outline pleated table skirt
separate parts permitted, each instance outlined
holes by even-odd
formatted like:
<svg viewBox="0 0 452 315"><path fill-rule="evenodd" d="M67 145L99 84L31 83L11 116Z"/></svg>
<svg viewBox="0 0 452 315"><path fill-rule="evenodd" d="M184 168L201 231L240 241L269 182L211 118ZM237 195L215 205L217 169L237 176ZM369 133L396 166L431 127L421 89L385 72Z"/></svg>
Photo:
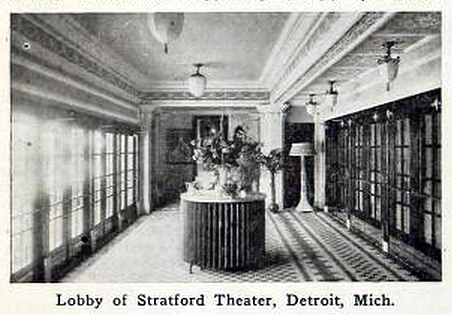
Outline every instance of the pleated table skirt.
<svg viewBox="0 0 452 315"><path fill-rule="evenodd" d="M204 268L234 270L257 266L263 257L265 249L265 206L263 200L247 201L215 202L199 202L182 200L181 204L184 215L184 260L189 263Z"/></svg>

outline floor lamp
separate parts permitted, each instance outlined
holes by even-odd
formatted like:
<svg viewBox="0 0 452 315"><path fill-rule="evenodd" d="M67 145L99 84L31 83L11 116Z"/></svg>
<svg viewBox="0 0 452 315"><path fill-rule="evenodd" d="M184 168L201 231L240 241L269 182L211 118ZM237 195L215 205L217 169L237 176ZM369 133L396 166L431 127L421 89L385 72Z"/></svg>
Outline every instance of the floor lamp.
<svg viewBox="0 0 452 315"><path fill-rule="evenodd" d="M295 209L296 211L307 212L313 211L312 207L309 203L307 197L307 179L304 158L306 156L315 154L314 148L312 143L308 142L301 143L293 143L290 151L289 156L300 156L301 160L301 179L300 196L300 200L298 204Z"/></svg>

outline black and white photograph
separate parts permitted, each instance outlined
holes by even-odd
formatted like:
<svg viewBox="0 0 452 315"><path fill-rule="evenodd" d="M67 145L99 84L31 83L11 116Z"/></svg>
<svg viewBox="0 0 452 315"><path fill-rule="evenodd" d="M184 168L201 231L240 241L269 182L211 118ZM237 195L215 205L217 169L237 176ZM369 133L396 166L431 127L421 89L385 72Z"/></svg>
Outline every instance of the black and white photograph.
<svg viewBox="0 0 452 315"><path fill-rule="evenodd" d="M19 12L10 14L9 66L10 70L10 138L9 283L182 283L443 282L444 232L442 198L443 169L442 164L442 11L301 11L190 12L181 10L156 12Z"/></svg>

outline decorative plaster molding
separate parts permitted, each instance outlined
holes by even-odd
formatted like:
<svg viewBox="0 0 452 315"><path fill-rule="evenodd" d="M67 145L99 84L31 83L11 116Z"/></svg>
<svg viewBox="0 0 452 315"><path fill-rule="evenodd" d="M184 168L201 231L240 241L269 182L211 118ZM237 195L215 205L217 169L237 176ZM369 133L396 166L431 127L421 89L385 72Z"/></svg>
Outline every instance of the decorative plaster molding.
<svg viewBox="0 0 452 315"><path fill-rule="evenodd" d="M139 91L123 78L102 66L97 62L85 55L79 48L75 48L61 39L47 31L37 22L25 15L19 14L15 14L11 20L11 30L20 34L29 40L37 43L51 52L63 58L72 64L74 64L83 69L127 92L132 95L138 96Z"/></svg>
<svg viewBox="0 0 452 315"><path fill-rule="evenodd" d="M273 48L259 80L261 86L265 87L268 89L274 85L284 73L283 69L288 65L291 58L300 48L306 40L310 31L314 28L317 21L322 18L323 13L315 12L301 13L291 13L274 47ZM279 69L281 71L275 71L275 69Z"/></svg>
<svg viewBox="0 0 452 315"><path fill-rule="evenodd" d="M98 106L98 104L87 103L86 101L82 101L53 91L44 89L30 84L18 83L12 83L11 88L14 93L18 93L27 97L39 98L40 99L45 100L50 103L59 104L64 104L64 106L69 106L74 109L79 110L86 113L93 114L97 116L112 118L121 121L134 124L138 124L139 120L137 111L135 118L134 115L127 115L117 112L107 111L103 108Z"/></svg>
<svg viewBox="0 0 452 315"><path fill-rule="evenodd" d="M253 110L259 107L268 106L268 102L244 101L192 101L182 100L178 101L160 100L155 100L140 104L140 110L145 111L149 109L153 111L156 108L164 110L165 109L169 110L169 111L182 109L187 111L192 110L216 110L220 111L233 110Z"/></svg>
<svg viewBox="0 0 452 315"><path fill-rule="evenodd" d="M61 70L57 71L53 69L47 67L41 62L37 63L22 55L17 52L12 59L11 57L11 64L20 66L28 70L58 81L76 89L80 90L104 99L119 107L135 112L138 110L137 105L124 101L120 100L118 97L110 95L110 93L102 91L98 89L78 78L72 78L72 75L64 72Z"/></svg>
<svg viewBox="0 0 452 315"><path fill-rule="evenodd" d="M303 32L303 37L297 45L286 57L286 59L281 67L282 70L272 83L270 87L273 90L280 86L282 82L286 81L287 79L301 63L305 63L306 56L312 53L313 48L317 52L316 44L322 36L324 37L328 36L328 32L339 17L339 14L329 13L324 13L317 15L308 29L298 29L293 32Z"/></svg>
<svg viewBox="0 0 452 315"><path fill-rule="evenodd" d="M323 119L327 120L370 108L412 95L417 94L441 87L441 50L439 50L416 60L411 64L406 63L399 74L393 89L389 92L385 91L383 79L371 79L380 76L376 75L377 69L373 69L360 78L362 80L348 82L341 95L340 102L336 107L336 111L325 111L321 113Z"/></svg>
<svg viewBox="0 0 452 315"><path fill-rule="evenodd" d="M236 80L226 81L218 81L208 78L208 91L239 91L262 92L266 92L268 89L262 89L258 82L254 81L240 81ZM188 84L187 80L180 80L156 81L150 80L148 84L149 88L145 90L141 90L143 95L154 92L181 92L188 91Z"/></svg>
<svg viewBox="0 0 452 315"><path fill-rule="evenodd" d="M198 98L193 96L190 92L186 91L162 91L158 92L148 92L141 95L142 102L159 101L225 101L268 101L269 97L269 93L261 91L207 91L202 97Z"/></svg>
<svg viewBox="0 0 452 315"><path fill-rule="evenodd" d="M149 109L153 115L161 114L159 115L172 115L180 113L187 115L236 115L245 114L249 115L258 114L257 107L226 107L222 108L214 107L209 107L205 108L201 107L179 108L169 107L158 107L158 108L147 106L143 106L142 111L144 113Z"/></svg>
<svg viewBox="0 0 452 315"><path fill-rule="evenodd" d="M311 82L344 56L365 40L374 32L392 18L396 13L374 12L370 12L362 16L357 23L356 23L332 46L328 50L324 55L305 72L293 82L290 82L290 86L285 89L285 91L276 96L276 100L281 102L289 100L291 98L304 87ZM296 60L300 60L300 55Z"/></svg>
<svg viewBox="0 0 452 315"><path fill-rule="evenodd" d="M294 51L289 56L282 68L281 74L271 87L272 94L278 94L282 93L290 81L296 79L308 69L307 67L316 62L325 52L330 46L325 47L327 42L332 42L328 45L333 45L335 41L334 34L342 29L347 29L349 24L353 24L359 15L355 13L349 13L341 14L333 12L334 13L324 13L319 15L305 35Z"/></svg>
<svg viewBox="0 0 452 315"><path fill-rule="evenodd" d="M261 114L271 114L286 115L290 106L283 105L281 106L276 106L268 105L266 106L261 106L257 107L258 112Z"/></svg>

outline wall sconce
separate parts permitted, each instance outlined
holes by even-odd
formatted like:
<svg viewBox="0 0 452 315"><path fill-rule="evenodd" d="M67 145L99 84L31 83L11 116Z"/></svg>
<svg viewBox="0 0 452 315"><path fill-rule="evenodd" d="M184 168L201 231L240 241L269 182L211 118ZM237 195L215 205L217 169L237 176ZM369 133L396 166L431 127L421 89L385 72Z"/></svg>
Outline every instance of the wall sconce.
<svg viewBox="0 0 452 315"><path fill-rule="evenodd" d="M395 41L389 41L382 45L385 50L385 55L383 56L377 61L379 65L379 72L381 76L387 81L386 87L386 91L390 91L391 84L395 79L397 77L399 66L400 61L400 57L393 58L391 55L391 48L395 45Z"/></svg>
<svg viewBox="0 0 452 315"><path fill-rule="evenodd" d="M316 114L317 109L317 105L318 105L317 101L315 100L316 94L310 94L309 96L309 100L306 104L306 110L308 114L312 116L315 114Z"/></svg>
<svg viewBox="0 0 452 315"><path fill-rule="evenodd" d="M325 96L325 100L324 100L328 106L330 106L332 112L337 104L338 100L338 91L335 89L334 84L337 82L334 80L330 80L328 81L330 85L328 90L326 91Z"/></svg>

